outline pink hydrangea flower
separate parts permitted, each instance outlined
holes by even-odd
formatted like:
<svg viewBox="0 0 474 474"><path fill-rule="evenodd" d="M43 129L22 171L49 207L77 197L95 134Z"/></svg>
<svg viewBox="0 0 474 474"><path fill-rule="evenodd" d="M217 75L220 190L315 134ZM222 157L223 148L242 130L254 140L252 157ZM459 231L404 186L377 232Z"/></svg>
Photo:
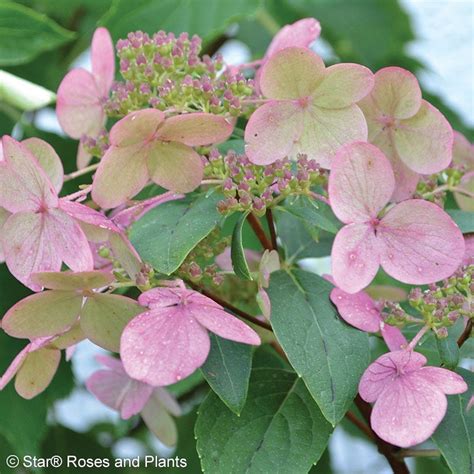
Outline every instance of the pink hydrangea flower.
<svg viewBox="0 0 474 474"><path fill-rule="evenodd" d="M57 95L57 106L56 111L59 122L64 131L73 138L79 139L82 135L97 136L105 123L106 117L103 105L109 94L115 74L115 63L113 43L108 30L104 28L98 28L93 35L91 50L92 73L81 68L74 69L65 76L59 87Z"/></svg>
<svg viewBox="0 0 474 474"><path fill-rule="evenodd" d="M384 303L372 299L365 291L361 291L354 294L350 294L336 287L331 291L330 298L334 305L336 306L340 316L349 324L363 331L373 333L380 332L389 349L392 351L398 350L407 344L407 340L399 329L393 326L384 323L381 312Z"/></svg>
<svg viewBox="0 0 474 474"><path fill-rule="evenodd" d="M36 338L31 340L15 358L0 379L0 390L3 390L10 381L15 377L15 389L20 396L26 399L31 399L43 392L48 387L56 372L60 362L61 354L61 350L65 349L67 351L81 341L84 337L79 327L75 326L63 334L58 336Z"/></svg>
<svg viewBox="0 0 474 474"><path fill-rule="evenodd" d="M119 231L105 216L84 205L57 197L63 182L63 173L61 161L50 145L38 139L31 139L20 143L5 135L2 140L3 148L3 158L0 162L0 206L11 214L3 223L1 241L6 263L12 274L20 281L36 292L40 289L30 278L33 273L45 271L59 271L63 262L74 271L85 271L93 269L93 258L87 238L79 223L83 223L114 231Z"/></svg>
<svg viewBox="0 0 474 474"><path fill-rule="evenodd" d="M222 141L229 137L234 127L223 117L205 113L195 113L176 116L166 119L163 112L153 109L145 109L140 111L131 113L114 125L110 132L110 146L102 159L94 179L92 195L95 201L104 209L117 207L136 195L150 180L167 189L177 192L191 192L201 183L203 175L203 164L201 158L191 146L206 145Z"/></svg>
<svg viewBox="0 0 474 474"><path fill-rule="evenodd" d="M195 291L182 288L157 288L144 292L139 298L139 303L150 309L136 317L127 325L122 335L120 351L126 372L133 378L155 386L168 385L188 376L204 363L210 351L210 341L208 330L224 338L247 344L260 345L260 339L257 333L237 318L225 312L221 306L205 296Z"/></svg>
<svg viewBox="0 0 474 474"><path fill-rule="evenodd" d="M86 382L86 388L103 403L109 407L119 412L122 419L128 419L134 415L139 414L148 427L161 441L170 446L175 445L177 440L177 432L175 424L171 415L177 416L181 415L181 409L175 399L163 388L153 386L130 378L125 371L120 360L107 356L97 356L98 362L105 366L106 370L100 370L91 375Z"/></svg>
<svg viewBox="0 0 474 474"><path fill-rule="evenodd" d="M464 240L461 231L451 218L437 205L421 200L410 200L404 201L384 211L393 193L395 186L395 178L389 161L379 149L368 143L357 142L341 148L334 159L328 187L330 202L335 215L346 225L336 235L332 250L332 273L337 286L348 293L355 293L366 287L375 276L380 266L390 275L400 281L412 284L428 284L448 277L460 266L464 253Z"/></svg>
<svg viewBox="0 0 474 474"><path fill-rule="evenodd" d="M452 158L453 132L451 126L438 110L422 98L421 90L416 77L407 70L397 67L388 67L378 71L375 75L375 84L370 94L358 104L363 111L367 120L369 135L369 141L381 149L390 160L394 171L396 183L393 199L397 201L411 197L416 188L420 174L430 174L439 172L448 166Z"/></svg>
<svg viewBox="0 0 474 474"><path fill-rule="evenodd" d="M326 68L321 58L307 48L290 47L279 51L271 57L262 69L260 84L262 92L270 101L261 106L252 114L245 130L246 152L251 162L262 165L270 164L285 157L296 159L298 154L305 154L310 159L315 159L323 168L330 168L332 157L340 146L354 141L367 139L367 125L363 114L356 103L370 92L373 86L373 76L369 69L355 64L339 64Z"/></svg>
<svg viewBox="0 0 474 474"><path fill-rule="evenodd" d="M457 187L462 188L471 193L474 193L474 144L471 144L463 135L458 132L454 132L453 157L453 163L461 166L468 172L461 178L461 182ZM456 201L460 209L467 211L474 212L474 199L471 197L461 193L455 192L454 195Z"/></svg>
<svg viewBox="0 0 474 474"><path fill-rule="evenodd" d="M447 400L446 395L464 393L467 389L467 385L459 375L446 369L435 367L425 367L427 360L422 354L408 350L401 350L388 353L383 355L370 365L363 375L359 385L359 393L364 400L370 403L375 403L371 415L371 426L380 438L394 445L406 448L423 442L431 436L445 415L447 407Z"/></svg>

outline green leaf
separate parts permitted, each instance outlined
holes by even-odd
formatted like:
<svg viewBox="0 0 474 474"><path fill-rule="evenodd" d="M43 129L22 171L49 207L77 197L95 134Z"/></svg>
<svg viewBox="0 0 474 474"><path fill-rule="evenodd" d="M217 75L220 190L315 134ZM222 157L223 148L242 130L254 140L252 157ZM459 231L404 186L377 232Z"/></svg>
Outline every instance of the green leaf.
<svg viewBox="0 0 474 474"><path fill-rule="evenodd" d="M146 310L130 298L119 295L103 294L97 293L88 298L81 312L80 323L85 335L93 342L101 347L114 352L119 352L120 346L120 338L123 331L128 322L140 313Z"/></svg>
<svg viewBox="0 0 474 474"><path fill-rule="evenodd" d="M466 211L455 209L448 209L446 211L456 223L459 227L463 233L469 233L474 232L474 213Z"/></svg>
<svg viewBox="0 0 474 474"><path fill-rule="evenodd" d="M317 462L326 447L332 428L322 415L317 405L311 397L302 381L292 372L281 369L253 369L246 404L240 416L230 412L215 393L210 393L200 408L195 430L197 441L197 449L201 459L202 471L211 474L269 473L290 474L308 472L312 465Z"/></svg>
<svg viewBox="0 0 474 474"><path fill-rule="evenodd" d="M323 202L312 200L305 196L297 196L285 200L285 202L282 208L291 214L300 219L310 228L315 227L326 231L335 235L342 226L342 225L336 217L329 206Z"/></svg>
<svg viewBox="0 0 474 474"><path fill-rule="evenodd" d="M470 388L464 394L448 396L448 409L445 417L433 435L432 438L438 447L453 474L462 474L473 472L474 464L474 409L467 411L468 402L474 387L474 373L464 369L459 369L459 373L464 379Z"/></svg>
<svg viewBox="0 0 474 474"><path fill-rule="evenodd" d="M131 9L129 0L115 0L109 10L100 23L109 28L114 39L124 38L129 31L140 30L151 34L161 29L176 33L187 32L191 35L196 34L208 41L223 33L231 23L236 22L243 18L248 18L254 16L260 5L260 0L206 0L205 5L199 0L135 0Z"/></svg>
<svg viewBox="0 0 474 474"><path fill-rule="evenodd" d="M302 378L326 418L334 425L341 420L349 408L356 394L360 378L370 361L369 343L367 334L350 327L341 320L329 299L329 294L333 286L321 277L301 270L296 270L291 274L281 271L273 273L268 291L272 306L272 325L275 334L293 367Z"/></svg>
<svg viewBox="0 0 474 474"><path fill-rule="evenodd" d="M213 390L230 409L237 414L240 414L245 404L248 388L251 369L252 355L252 348L248 345L238 343L210 334L211 340L211 350L205 363L201 368L203 375Z"/></svg>
<svg viewBox="0 0 474 474"><path fill-rule="evenodd" d="M0 101L1 101L22 111L29 111L39 109L46 106L55 101L56 95L43 87L4 71L0 70Z"/></svg>
<svg viewBox="0 0 474 474"><path fill-rule="evenodd" d="M241 215L239 219L234 228L232 236L231 251L232 266L236 275L245 280L252 280L251 273L248 264L246 260L245 251L243 246L242 235L243 226L250 211L247 211Z"/></svg>
<svg viewBox="0 0 474 474"><path fill-rule="evenodd" d="M144 260L152 264L157 271L169 275L175 271L182 264L189 252L221 222L222 218L216 207L218 201L222 199L222 195L215 192L208 196L202 195L194 200L188 199L167 202L153 209L133 225L130 236L131 242Z"/></svg>
<svg viewBox="0 0 474 474"><path fill-rule="evenodd" d="M456 339L449 337L444 339L440 339L436 338L436 341L440 357L441 363L448 369L454 369L457 367L459 360L459 348L457 344Z"/></svg>
<svg viewBox="0 0 474 474"><path fill-rule="evenodd" d="M44 15L24 6L15 3L7 2L0 2L0 65L16 65L25 63L30 61L43 52L56 48L67 42L71 41L75 36L73 32L66 30Z"/></svg>

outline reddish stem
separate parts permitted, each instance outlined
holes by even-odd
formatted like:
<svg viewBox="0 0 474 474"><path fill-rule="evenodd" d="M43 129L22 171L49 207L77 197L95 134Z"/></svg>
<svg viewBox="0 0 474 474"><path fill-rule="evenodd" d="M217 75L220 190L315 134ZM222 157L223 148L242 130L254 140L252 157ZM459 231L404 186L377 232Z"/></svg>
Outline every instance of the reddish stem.
<svg viewBox="0 0 474 474"><path fill-rule="evenodd" d="M271 241L273 247L276 251L278 248L276 230L274 222L273 215L271 209L267 209L266 214L266 218L268 225L270 233Z"/></svg>
<svg viewBox="0 0 474 474"><path fill-rule="evenodd" d="M469 338L471 334L472 330L473 323L472 319L469 319L463 332L459 338L457 342L458 347L461 347Z"/></svg>
<svg viewBox="0 0 474 474"><path fill-rule="evenodd" d="M274 250L272 243L267 237L261 224L259 219L252 213L248 213L247 219L263 247L265 249L270 250Z"/></svg>

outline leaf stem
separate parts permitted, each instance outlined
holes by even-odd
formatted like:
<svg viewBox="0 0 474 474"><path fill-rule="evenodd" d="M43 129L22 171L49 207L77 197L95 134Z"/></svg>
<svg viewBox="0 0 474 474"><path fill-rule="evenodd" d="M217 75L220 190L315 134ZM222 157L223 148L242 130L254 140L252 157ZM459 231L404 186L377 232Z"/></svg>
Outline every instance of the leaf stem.
<svg viewBox="0 0 474 474"><path fill-rule="evenodd" d="M275 250L271 242L266 235L262 226L259 219L252 212L248 214L247 219L263 247L265 249L270 250Z"/></svg>
<svg viewBox="0 0 474 474"><path fill-rule="evenodd" d="M96 170L99 166L100 163L96 163L91 165L64 176L64 182L66 182L72 180Z"/></svg>
<svg viewBox="0 0 474 474"><path fill-rule="evenodd" d="M358 428L370 439L374 441L375 439L374 435L370 427L365 423L358 418L355 414L350 411L348 411L345 416L346 418Z"/></svg>
<svg viewBox="0 0 474 474"><path fill-rule="evenodd" d="M384 441L370 428L371 431L379 452L385 456L392 469L394 474L409 474L409 471L403 459L399 459L397 455L398 448ZM361 414L370 426L370 420L372 409L370 405L361 398L359 394L355 398L355 403Z"/></svg>
<svg viewBox="0 0 474 474"><path fill-rule="evenodd" d="M401 449L397 454L397 456L401 458L406 457L439 457L440 455L440 451L436 449Z"/></svg>
<svg viewBox="0 0 474 474"><path fill-rule="evenodd" d="M461 347L470 337L472 330L473 324L473 320L469 319L463 332L459 338L457 342L458 347Z"/></svg>
<svg viewBox="0 0 474 474"><path fill-rule="evenodd" d="M241 310L230 303L224 300L205 289L194 283L190 281L186 280L186 282L190 287L206 296L225 308L234 313L243 319L244 319L273 333L271 326L267 323Z"/></svg>

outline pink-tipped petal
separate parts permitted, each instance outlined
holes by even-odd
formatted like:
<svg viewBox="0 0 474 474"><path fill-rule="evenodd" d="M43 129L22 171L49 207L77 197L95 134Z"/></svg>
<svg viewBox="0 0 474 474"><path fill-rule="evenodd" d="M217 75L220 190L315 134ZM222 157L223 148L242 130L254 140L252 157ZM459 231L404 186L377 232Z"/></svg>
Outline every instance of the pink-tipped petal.
<svg viewBox="0 0 474 474"><path fill-rule="evenodd" d="M193 113L178 115L167 119L159 129L156 138L163 141L182 143L189 146L208 145L223 142L232 134L233 126L223 117L208 113Z"/></svg>
<svg viewBox="0 0 474 474"><path fill-rule="evenodd" d="M103 214L83 204L76 202L63 199L60 199L59 203L59 207L74 219L99 228L114 232L120 232L120 229L109 219Z"/></svg>
<svg viewBox="0 0 474 474"><path fill-rule="evenodd" d="M24 144L20 143L8 136L4 136L2 140L4 158L0 163L0 206L11 212L34 211L38 211L39 209L57 205L57 194L54 188L46 174L41 167L38 161Z"/></svg>
<svg viewBox="0 0 474 474"><path fill-rule="evenodd" d="M184 290L180 288L175 288L157 287L142 293L138 299L140 305L154 309L157 308L163 308L177 305L182 301L183 297L189 297L193 294L191 290Z"/></svg>
<svg viewBox="0 0 474 474"><path fill-rule="evenodd" d="M320 107L333 109L337 109L346 107L357 102L370 93L374 85L374 78L372 72L367 68L357 64L343 63L331 66L325 70L324 78L317 88L313 95L314 104Z"/></svg>
<svg viewBox="0 0 474 474"><path fill-rule="evenodd" d="M468 390L468 386L462 377L454 372L443 368L435 367L422 367L418 373L418 376L423 378L432 384L435 385L447 395L463 393Z"/></svg>
<svg viewBox="0 0 474 474"><path fill-rule="evenodd" d="M144 408L141 413L143 420L151 432L163 443L168 446L174 446L177 442L178 432L174 421L160 401L158 397L152 396L147 404Z"/></svg>
<svg viewBox="0 0 474 474"><path fill-rule="evenodd" d="M176 192L185 193L190 192L197 188L202 180L204 167L201 158L198 153L188 146L178 142L162 142L158 141L150 145L147 163L149 174L153 181L166 189Z"/></svg>
<svg viewBox="0 0 474 474"><path fill-rule="evenodd" d="M400 281L412 284L426 284L441 280L450 276L454 273L461 263L464 255L464 241L461 231L451 218L443 210L433 203L421 200L408 200L400 203L390 210L382 219L377 229L377 240L379 241L381 265L388 274Z"/></svg>
<svg viewBox="0 0 474 474"><path fill-rule="evenodd" d="M450 163L452 159L453 132L451 127L445 118L437 109L427 102L423 100L419 111L412 117L402 121L399 125L393 128L393 137L397 153L401 160L412 170L418 173L425 174L430 174L439 172L447 167Z"/></svg>
<svg viewBox="0 0 474 474"><path fill-rule="evenodd" d="M265 58L269 58L279 51L289 47L299 47L304 48L308 47L319 37L321 30L320 22L313 18L304 18L292 24L286 25L275 35L268 48L265 55Z"/></svg>
<svg viewBox="0 0 474 474"><path fill-rule="evenodd" d="M410 72L404 69L397 67L388 67L380 70L375 74L375 84L371 94L381 115L398 119L405 119L411 117L417 113L421 105L421 90L415 76Z"/></svg>
<svg viewBox="0 0 474 474"><path fill-rule="evenodd" d="M456 164L465 166L468 170L474 168L474 144L470 143L465 136L458 132L454 130L453 155L453 162Z"/></svg>
<svg viewBox="0 0 474 474"><path fill-rule="evenodd" d="M381 334L386 344L390 351L398 351L407 345L407 341L400 329L382 322L381 321L380 328Z"/></svg>
<svg viewBox="0 0 474 474"><path fill-rule="evenodd" d="M96 270L97 271L75 272L70 271L56 272L48 272L36 273L32 275L31 280L34 283L48 289L72 291L77 290L90 290L107 286L114 280L114 276L111 272Z"/></svg>
<svg viewBox="0 0 474 474"><path fill-rule="evenodd" d="M104 209L108 209L116 207L124 203L129 199L133 198L148 182L149 176L146 162L147 156L147 147L143 147L141 143L127 147L119 147L111 146L107 151L101 161L93 181L92 196L94 201Z"/></svg>
<svg viewBox="0 0 474 474"><path fill-rule="evenodd" d="M246 324L234 316L227 313L223 310L212 307L192 305L187 308L185 306L187 312L206 328L210 331L223 338L246 344L255 345L260 345L261 341L257 333Z"/></svg>
<svg viewBox="0 0 474 474"><path fill-rule="evenodd" d="M0 236L1 236L3 227L5 223L10 216L11 214L7 211L4 209L0 207ZM1 237L0 238L0 263L3 263L5 259L4 254Z"/></svg>
<svg viewBox="0 0 474 474"><path fill-rule="evenodd" d="M95 30L92 41L91 48L91 53L92 71L97 85L102 97L107 97L114 78L115 70L115 58L114 49L111 36L106 28L100 27Z"/></svg>
<svg viewBox="0 0 474 474"><path fill-rule="evenodd" d="M332 273L337 286L348 293L356 293L368 286L375 276L379 267L379 246L373 230L369 225L361 224L349 224L342 228L336 236L333 244L331 256L332 262Z"/></svg>
<svg viewBox="0 0 474 474"><path fill-rule="evenodd" d="M253 113L248 122L245 131L246 153L251 161L256 164L265 165L272 163L287 156L294 158L296 157L295 148L295 144L300 138L305 124L303 111L300 107L290 102L270 102L260 107Z"/></svg>
<svg viewBox="0 0 474 474"><path fill-rule="evenodd" d="M165 114L159 110L153 109L143 109L143 110L132 112L117 122L110 131L110 143L115 146L120 147L126 147L140 143L144 144L153 138L165 118Z"/></svg>
<svg viewBox="0 0 474 474"><path fill-rule="evenodd" d="M11 273L21 282L34 291L40 291L41 287L30 281L31 274L46 271L59 271L61 267L61 258L57 252L56 245L45 230L45 220L44 213L21 212L10 216L3 227L1 237L6 263Z"/></svg>
<svg viewBox="0 0 474 474"><path fill-rule="evenodd" d="M359 222L363 223L376 218L381 209L387 204L394 190L395 181L390 162L379 149L369 143L358 142L342 147L333 159L328 188L332 210L339 219L345 223ZM380 183L384 183L382 187Z"/></svg>
<svg viewBox="0 0 474 474"><path fill-rule="evenodd" d="M78 224L67 214L59 209L52 209L45 214L44 223L44 231L53 244L58 255L65 264L73 271L86 271L93 270L94 263L91 249L84 233ZM44 269L43 271L54 270L55 269Z"/></svg>
<svg viewBox="0 0 474 474"><path fill-rule="evenodd" d="M101 92L98 87L92 74L85 70L81 69L74 69L67 74L62 81L58 90L56 111L59 123L64 131L73 138L78 139L83 135L96 136L104 125L106 117L101 102Z"/></svg>
<svg viewBox="0 0 474 474"><path fill-rule="evenodd" d="M122 362L118 359L108 355L100 354L96 356L95 355L95 360L102 365L116 372L123 374L125 374L125 370L124 370Z"/></svg>
<svg viewBox="0 0 474 474"><path fill-rule="evenodd" d="M331 292L330 297L331 301L335 304L341 317L349 324L363 331L370 332L378 332L380 327L381 318L379 309L373 300L363 291L353 294L349 294L338 288L334 288Z"/></svg>
<svg viewBox="0 0 474 474"><path fill-rule="evenodd" d="M165 388L157 387L153 393L153 397L161 403L166 410L171 414L175 416L180 416L182 413L181 407L174 397L174 396L169 393Z"/></svg>
<svg viewBox="0 0 474 474"><path fill-rule="evenodd" d="M32 154L37 160L39 164L48 177L51 183L54 187L57 193L59 193L63 184L64 172L61 160L51 145L41 139L33 137L25 140L22 143Z"/></svg>
<svg viewBox="0 0 474 474"><path fill-rule="evenodd" d="M282 50L273 55L266 63L263 68L260 77L260 85L263 95L271 99L300 99L307 98L312 95L323 76L325 68L324 64L321 58L310 50L306 48L290 47Z"/></svg>
<svg viewBox="0 0 474 474"><path fill-rule="evenodd" d="M33 346L29 343L18 353L5 372L0 378L0 391L4 389L7 384L14 378L27 356L31 351Z"/></svg>
<svg viewBox="0 0 474 474"><path fill-rule="evenodd" d="M193 318L182 313L178 306L157 310L153 310L140 314L129 323L122 334L121 343L121 356L125 369L129 376L152 385L161 386L172 384L188 376L204 363L210 350L210 340L207 331Z"/></svg>
<svg viewBox="0 0 474 474"><path fill-rule="evenodd" d="M474 198L461 192L455 192L454 197L460 209L465 211L474 212ZM469 193L474 194L474 171L472 171L467 173L462 177L460 182L457 187L466 191Z"/></svg>
<svg viewBox="0 0 474 474"><path fill-rule="evenodd" d="M29 353L19 370L15 380L15 389L20 396L28 400L33 398L43 392L50 384L59 366L61 356L61 352L56 349L45 348Z"/></svg>
<svg viewBox="0 0 474 474"><path fill-rule="evenodd" d="M77 169L79 170L84 168L88 166L90 163L92 159L92 155L88 152L86 150L84 146L80 141L79 143L77 152L76 161Z"/></svg>

